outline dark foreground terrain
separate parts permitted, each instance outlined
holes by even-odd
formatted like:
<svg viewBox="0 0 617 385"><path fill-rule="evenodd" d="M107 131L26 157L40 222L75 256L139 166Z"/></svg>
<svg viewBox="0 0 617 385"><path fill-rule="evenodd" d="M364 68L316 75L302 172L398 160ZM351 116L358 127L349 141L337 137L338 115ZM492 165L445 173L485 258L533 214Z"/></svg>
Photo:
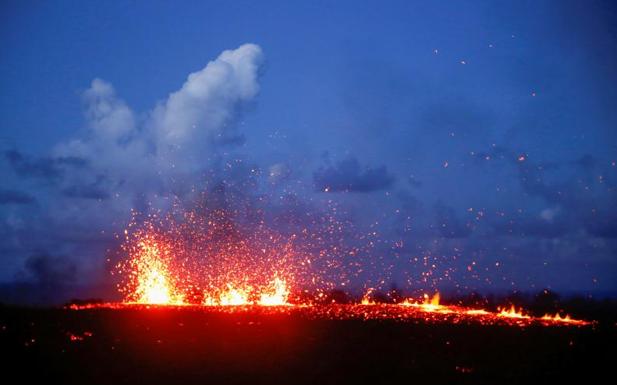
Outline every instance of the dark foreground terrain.
<svg viewBox="0 0 617 385"><path fill-rule="evenodd" d="M503 384L508 383L590 383L606 375L614 376L616 330L614 322L604 322L593 327L497 326L373 320L311 320L297 315L245 313L230 314L206 312L198 309L105 309L77 310L0 307L0 343L3 377L20 379L14 383L103 384L233 384L248 383L252 384L435 383Z"/></svg>

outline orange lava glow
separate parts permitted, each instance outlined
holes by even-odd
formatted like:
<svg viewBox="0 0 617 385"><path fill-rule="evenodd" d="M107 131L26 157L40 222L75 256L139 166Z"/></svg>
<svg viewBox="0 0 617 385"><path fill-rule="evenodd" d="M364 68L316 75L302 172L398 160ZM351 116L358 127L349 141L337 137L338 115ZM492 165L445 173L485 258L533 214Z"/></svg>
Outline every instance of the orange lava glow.
<svg viewBox="0 0 617 385"><path fill-rule="evenodd" d="M205 306L239 306L250 305L273 306L285 306L290 305L288 302L289 292L285 280L275 277L270 284L264 287L258 288L247 286L238 287L228 283L223 290L204 293L204 299L202 304Z"/></svg>
<svg viewBox="0 0 617 385"><path fill-rule="evenodd" d="M513 304L509 309L501 308L497 310L499 311L496 316L503 317L517 319L528 319L531 317L529 316L524 314L522 309L517 310Z"/></svg>
<svg viewBox="0 0 617 385"><path fill-rule="evenodd" d="M397 303L377 303L374 298L375 288L369 288L359 302L354 304L339 304L334 300L326 304L325 288L317 288L312 300L305 290L301 292L298 278L315 283L315 275L308 279L298 267L315 264L315 258L297 251L292 241L286 240L262 229L259 239L247 240L247 235L239 232L228 223L221 226L217 221L198 220L188 213L184 223L173 223L172 230L161 230L153 221L132 231L125 231L126 241L123 248L129 258L116 265L116 271L123 279L117 286L124 297L123 303L71 305L69 309L122 308L192 307L211 312L238 312L247 311L276 314L297 314L313 319L385 319L403 321L421 320L428 322L473 323L523 326L532 325L561 325L584 326L590 322L559 315L536 317L512 305L508 308L499 308L495 311L441 303L440 293L426 294L420 299L407 298ZM84 336L70 337L77 341ZM267 239L266 243L260 243L260 239ZM304 295L294 297L292 293ZM293 291L295 283L298 289Z"/></svg>
<svg viewBox="0 0 617 385"><path fill-rule="evenodd" d="M372 305L376 304L374 300L371 297L374 291L374 288L369 288L361 300L361 304L364 305Z"/></svg>
<svg viewBox="0 0 617 385"><path fill-rule="evenodd" d="M175 288L173 277L170 272L169 265L170 258L168 249L161 243L145 234L141 241L137 244L134 250L134 256L129 262L132 269L133 290L127 293L127 302L132 302L144 304L169 304L180 305L184 303L183 297Z"/></svg>
<svg viewBox="0 0 617 385"><path fill-rule="evenodd" d="M277 306L288 305L291 284L302 278L308 281L306 272L313 259L295 248L296 235L286 238L259 226L251 233L238 229L225 211L215 211L208 214L197 214L193 212L183 212L179 215L162 217L150 216L144 221L132 221L124 232L125 240L122 247L125 257L112 271L120 277L118 287L125 303L155 305L243 306L248 305Z"/></svg>
<svg viewBox="0 0 617 385"><path fill-rule="evenodd" d="M483 309L476 309L450 305L435 305L425 306L424 302L418 302L408 299L404 303L394 304L373 303L369 304L292 304L286 303L282 305L271 303L265 305L258 302L248 303L238 300L235 307L221 304L201 305L188 305L193 309L215 313L231 313L296 315L310 319L345 320L355 319L364 320L390 320L400 322L415 322L465 324L500 325L523 327L536 325L541 326L571 326L580 327L594 325L594 322L573 319L569 317L552 316L534 317L529 315L515 316L503 316L501 311L493 312ZM131 303L102 303L98 304L71 305L67 308L74 310L105 309L155 309L159 308L176 309L186 308L187 305L179 306L175 305L151 305ZM520 310L514 314L522 314ZM505 313L511 314L509 310Z"/></svg>
<svg viewBox="0 0 617 385"><path fill-rule="evenodd" d="M545 314L541 319L542 321L553 322L569 324L576 325L585 325L589 323L586 321L573 319L568 315L563 316L565 317L561 317L560 314L556 314L552 316L548 314Z"/></svg>
<svg viewBox="0 0 617 385"><path fill-rule="evenodd" d="M448 311L448 308L440 304L440 293L435 293L431 298L428 294L424 294L424 301L420 303L418 302L414 302L408 299L401 303L404 306L410 306L419 308L424 311L428 312L441 311Z"/></svg>
<svg viewBox="0 0 617 385"><path fill-rule="evenodd" d="M277 306L288 305L289 290L286 285L285 281L280 279L277 276L272 283L268 291L261 293L258 304L264 306Z"/></svg>

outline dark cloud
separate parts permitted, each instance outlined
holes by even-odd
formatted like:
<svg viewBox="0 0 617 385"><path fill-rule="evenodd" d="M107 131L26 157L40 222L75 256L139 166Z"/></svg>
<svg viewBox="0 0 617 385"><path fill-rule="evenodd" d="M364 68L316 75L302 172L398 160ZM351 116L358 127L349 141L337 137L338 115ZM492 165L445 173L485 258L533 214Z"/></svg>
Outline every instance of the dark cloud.
<svg viewBox="0 0 617 385"><path fill-rule="evenodd" d="M27 205L35 203L36 201L34 197L25 192L14 190L0 190L0 205L14 204L19 205Z"/></svg>
<svg viewBox="0 0 617 385"><path fill-rule="evenodd" d="M98 200L108 199L110 196L109 192L104 190L101 188L94 185L74 185L64 189L62 192L65 196L72 198L78 198Z"/></svg>
<svg viewBox="0 0 617 385"><path fill-rule="evenodd" d="M102 200L107 199L111 196L109 192L104 186L106 178L100 175L95 182L87 184L78 184L72 185L67 187L62 190L62 194L67 197L72 198L80 198L85 199Z"/></svg>
<svg viewBox="0 0 617 385"><path fill-rule="evenodd" d="M5 159L17 175L22 177L42 179L48 181L55 181L59 179L63 176L65 168L82 168L87 166L87 161L81 158L72 156L68 157L60 157L54 158L50 157L32 158L16 150L9 150L5 152Z"/></svg>
<svg viewBox="0 0 617 385"><path fill-rule="evenodd" d="M330 192L370 192L385 189L392 186L395 180L394 176L390 174L385 166L375 168L367 167L362 168L357 158L349 158L339 162L335 165L330 165L326 167L320 167L313 175L314 184L317 191Z"/></svg>
<svg viewBox="0 0 617 385"><path fill-rule="evenodd" d="M40 252L30 255L25 261L22 271L16 273L13 282L0 282L0 301L7 303L35 305L60 305L70 298L79 297L83 295L92 297L99 296L102 291L107 293L108 289L98 290L96 286L77 286L77 264L63 256L50 254L46 252Z"/></svg>
<svg viewBox="0 0 617 385"><path fill-rule="evenodd" d="M45 252L30 255L24 264L25 271L29 277L37 283L44 285L63 285L71 283L75 281L77 272L77 266L66 257L52 255Z"/></svg>

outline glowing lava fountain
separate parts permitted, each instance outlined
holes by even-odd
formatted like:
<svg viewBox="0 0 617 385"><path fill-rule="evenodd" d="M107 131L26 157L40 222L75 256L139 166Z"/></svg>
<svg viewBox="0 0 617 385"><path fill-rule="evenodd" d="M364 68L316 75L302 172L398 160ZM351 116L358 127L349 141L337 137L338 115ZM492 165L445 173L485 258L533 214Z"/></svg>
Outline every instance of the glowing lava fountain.
<svg viewBox="0 0 617 385"><path fill-rule="evenodd" d="M171 275L169 266L171 259L168 248L162 243L151 237L146 234L135 246L133 256L128 262L131 269L130 277L131 281L129 288L133 290L126 293L127 302L131 302L145 304L170 304L179 305L184 303L183 297L177 290L173 276Z"/></svg>
<svg viewBox="0 0 617 385"><path fill-rule="evenodd" d="M373 299L374 289L369 289L358 304L340 304L325 300L323 289L317 289L313 300L292 301L291 286L300 274L294 262L297 255L301 255L301 265L315 259L296 253L290 242L269 233L259 235L258 239L266 239L266 244L255 241L248 241L230 225L219 226L216 221L197 221L194 216L188 215L189 224L171 226L172 230L163 230L150 222L130 234L125 230L126 240L124 246L129 258L115 266L125 281L117 287L124 296L124 303L74 306L70 309L145 307L195 307L211 312L231 312L242 311L272 314L298 314L314 319L379 319L405 321L422 320L426 322L474 323L524 326L533 325L564 325L585 326L593 323L560 315L536 317L512 306L508 308L498 308L496 312L489 310L442 304L439 292L431 296L425 293L421 300L406 299L399 303L378 303Z"/></svg>

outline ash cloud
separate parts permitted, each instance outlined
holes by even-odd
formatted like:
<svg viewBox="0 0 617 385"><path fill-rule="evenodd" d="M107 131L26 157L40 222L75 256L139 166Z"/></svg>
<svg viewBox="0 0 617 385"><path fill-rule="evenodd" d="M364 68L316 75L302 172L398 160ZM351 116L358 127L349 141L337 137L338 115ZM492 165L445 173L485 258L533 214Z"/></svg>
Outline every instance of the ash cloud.
<svg viewBox="0 0 617 385"><path fill-rule="evenodd" d="M76 280L77 272L77 266L65 256L56 256L45 253L38 253L28 257L24 264L26 274L33 279L37 283L49 287L49 286L64 285L72 283Z"/></svg>

